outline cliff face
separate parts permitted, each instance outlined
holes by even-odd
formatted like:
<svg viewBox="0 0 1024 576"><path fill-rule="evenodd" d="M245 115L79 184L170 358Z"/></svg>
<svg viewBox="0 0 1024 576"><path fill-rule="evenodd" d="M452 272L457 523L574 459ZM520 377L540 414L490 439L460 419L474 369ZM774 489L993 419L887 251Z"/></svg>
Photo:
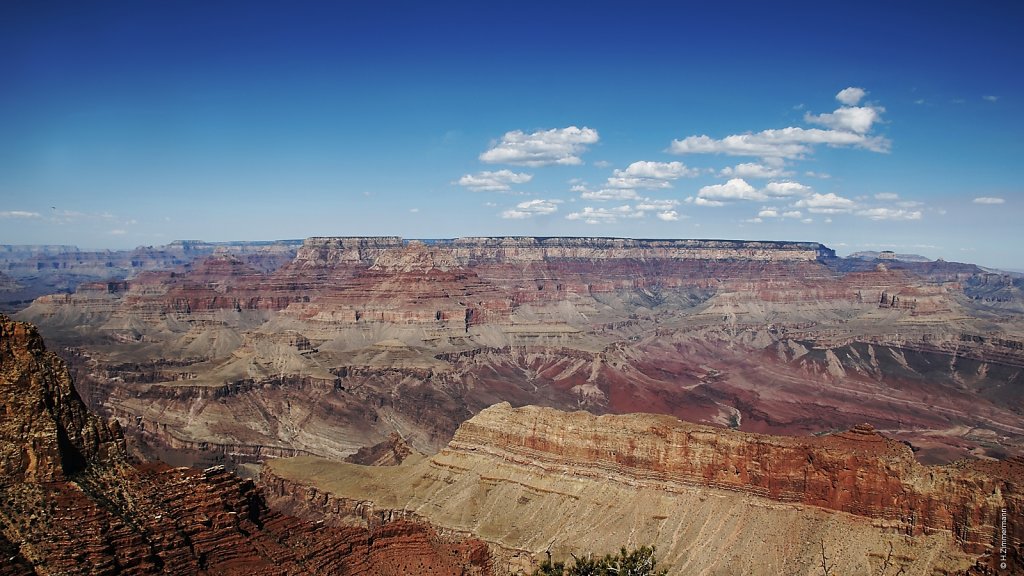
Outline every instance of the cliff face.
<svg viewBox="0 0 1024 576"><path fill-rule="evenodd" d="M160 463L133 466L126 460L123 436L118 423L107 424L88 412L77 395L62 362L47 351L34 327L0 316L0 516L0 574L380 574L429 573L454 574L488 574L490 558L483 543L439 536L430 526L421 522L394 523L373 532L357 527L323 527L269 509L255 486L216 466L205 471L169 467Z"/></svg>
<svg viewBox="0 0 1024 576"><path fill-rule="evenodd" d="M231 255L264 272L275 270L293 259L299 241L210 243L198 241L177 241L165 246L140 247L130 250L83 251L73 246L20 246L0 245L0 279L4 273L16 280L18 285L5 288L0 280L0 311L14 311L22 309L37 297L49 294L74 292L80 285L92 282L124 281L145 272L186 269L198 260L217 255Z"/></svg>
<svg viewBox="0 0 1024 576"><path fill-rule="evenodd" d="M535 407L514 408L504 403L486 409L460 427L446 450L465 453L483 452L519 465L538 466L552 473L565 472L653 485L700 485L748 493L781 502L796 502L886 521L887 525L911 536L944 530L966 551L980 554L995 543L1001 510L1024 511L1024 495L1019 488L1024 476L1024 460L1014 459L997 466L982 463L932 467L919 465L907 445L885 438L866 425L832 435L807 438L769 436L717 429L652 415L594 416L586 412L566 413ZM1019 539L1024 532L1024 518L1019 514L1010 522L1009 531Z"/></svg>
<svg viewBox="0 0 1024 576"><path fill-rule="evenodd" d="M964 570L977 559L993 571L1000 564L1002 517L1005 510L1010 566L1021 566L1024 460L928 467L917 464L906 445L886 438L866 426L833 435L814 438L775 437L710 428L651 414L605 416L499 404L482 411L460 427L448 447L429 460L386 470L302 459L273 461L262 478L274 500L284 506L315 502L326 515L369 523L421 515L436 524L477 534L496 545L504 562L521 553L539 554L547 547L565 554L616 548L616 536L636 544L653 543L674 573L702 570L726 574L804 573L813 567L818 545L825 545L843 573L895 573L900 564L911 573ZM756 569L729 547L743 544L743 552L764 562ZM883 568L884 551L894 545L899 560Z"/></svg>
<svg viewBox="0 0 1024 576"><path fill-rule="evenodd" d="M614 413L646 411L751 431L805 435L869 422L918 447L929 462L945 462L968 455L996 457L1024 453L1024 393L1019 385L1024 369L1024 318L994 313L964 297L957 265L945 277L937 263L926 280L910 271L871 264L845 271L826 247L813 243L587 238L472 238L426 241L380 238L308 238L289 264L269 272L237 253L221 253L173 271L144 271L126 282L86 283L76 294L41 297L19 317L38 323L67 353L86 402L104 416L117 418L131 437L144 436L145 445L206 454L176 462L250 461L279 454L311 454L341 459L398 431L417 450L428 454L443 447L460 423L480 409L500 401Z"/></svg>
<svg viewBox="0 0 1024 576"><path fill-rule="evenodd" d="M125 452L123 437L118 423L107 424L88 412L74 388L62 361L47 350L34 326L12 322L0 315L0 379L4 384L0 391L0 405L5 416L0 424L0 482L52 482L62 480L84 468L89 460L121 458Z"/></svg>

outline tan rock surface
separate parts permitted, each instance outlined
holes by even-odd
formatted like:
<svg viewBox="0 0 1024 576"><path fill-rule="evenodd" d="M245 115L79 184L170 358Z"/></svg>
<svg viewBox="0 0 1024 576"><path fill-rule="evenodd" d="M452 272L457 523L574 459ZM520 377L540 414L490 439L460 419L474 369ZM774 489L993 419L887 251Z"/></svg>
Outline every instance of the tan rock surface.
<svg viewBox="0 0 1024 576"><path fill-rule="evenodd" d="M672 574L817 574L821 543L843 574L878 574L890 547L909 574L964 570L994 546L1001 509L1009 510L1014 562L1020 559L1023 462L926 468L915 462L908 448L864 427L828 437L799 439L746 434L684 423L670 417L650 415L597 416L535 407L512 408L505 403L485 410L461 426L449 446L433 457L386 470L302 457L269 462L262 480L275 503L298 511L372 525L393 518L419 517L458 532L472 533L497 546L506 569L514 570L550 547L558 558L587 551L610 552L621 546L655 545Z"/></svg>

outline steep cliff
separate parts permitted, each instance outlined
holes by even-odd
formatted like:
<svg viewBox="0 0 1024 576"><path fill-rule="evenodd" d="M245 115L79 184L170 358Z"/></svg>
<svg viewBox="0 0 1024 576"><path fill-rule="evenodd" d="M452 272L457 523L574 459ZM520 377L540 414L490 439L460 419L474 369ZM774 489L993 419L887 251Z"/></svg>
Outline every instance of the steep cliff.
<svg viewBox="0 0 1024 576"><path fill-rule="evenodd" d="M34 327L0 316L0 518L0 574L359 574L364 575L422 573L461 575L490 573L490 557L483 543L440 535L423 522L392 523L374 530L339 526L326 527L284 515L267 507L255 485L217 467L201 471L155 463L132 466L126 459L123 435L117 422L107 424L85 410L60 359L47 351Z"/></svg>
<svg viewBox="0 0 1024 576"><path fill-rule="evenodd" d="M31 482L53 482L63 480L84 468L89 461L119 459L125 452L120 426L115 422L107 424L88 412L74 388L62 361L47 351L36 329L30 325L12 322L0 314L0 404L3 408L4 419L0 422L0 482L8 483Z"/></svg>
<svg viewBox="0 0 1024 576"><path fill-rule="evenodd" d="M964 266L931 262L927 278L891 263L843 268L829 249L817 243L595 238L469 238L428 241L356 237L306 239L289 264L270 272L233 253L218 254L178 270L141 272L129 281L85 284L76 294L41 297L18 317L38 323L69 359L85 401L102 415L119 419L129 437L139 438L151 456L182 455L175 463L240 463L281 455L309 454L341 459L396 432L421 453L442 449L462 420L497 401L614 413L645 411L755 432L803 435L845 429L865 421L919 448L918 457L935 464L966 456L1024 454L1024 347L1024 319L966 297L961 285Z"/></svg>
<svg viewBox="0 0 1024 576"><path fill-rule="evenodd" d="M645 414L605 416L499 404L488 408L462 425L447 448L430 459L390 469L370 468L303 458L269 462L263 479L273 500L283 506L317 502L326 515L372 523L382 518L422 517L449 529L473 533L493 543L504 561L510 565L550 548L563 554L616 549L618 539L635 545L653 542L674 573L705 570L713 574L811 574L822 544L844 574L878 574L891 544L899 561L888 565L893 575L901 564L911 573L964 570L978 558L991 569L997 569L1005 511L1010 566L1021 566L1024 461L1015 460L933 467L919 465L904 444L887 439L866 426L824 437L798 438L748 434L685 423L670 417Z"/></svg>

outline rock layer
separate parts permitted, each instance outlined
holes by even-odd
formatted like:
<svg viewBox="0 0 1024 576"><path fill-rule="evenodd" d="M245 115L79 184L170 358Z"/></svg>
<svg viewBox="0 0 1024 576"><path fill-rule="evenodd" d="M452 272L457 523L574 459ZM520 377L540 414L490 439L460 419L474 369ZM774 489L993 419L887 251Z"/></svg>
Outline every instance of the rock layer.
<svg viewBox="0 0 1024 576"><path fill-rule="evenodd" d="M217 467L201 471L156 463L133 466L126 460L123 435L116 422L109 425L86 411L61 360L46 351L36 330L30 325L13 322L0 314L0 503L0 574L357 574L366 575L420 573L459 574L490 574L490 557L484 544L440 535L423 522L395 522L372 530L348 526L321 526L270 510L254 484Z"/></svg>
<svg viewBox="0 0 1024 576"><path fill-rule="evenodd" d="M35 322L64 347L87 403L104 416L117 418L129 435L161 454L182 453L181 463L245 463L274 455L309 454L342 459L397 432L417 451L429 454L442 448L463 420L496 401L613 413L644 411L756 432L804 435L848 428L863 421L915 445L926 462L1024 453L1024 319L964 294L978 268L954 263L847 262L816 243L592 238L473 238L427 241L380 238L308 238L288 264L270 272L234 254L220 254L182 270L142 272L126 283L90 284L73 294L40 298L20 316Z"/></svg>
<svg viewBox="0 0 1024 576"><path fill-rule="evenodd" d="M813 568L819 540L836 554L843 573L877 573L888 545L896 546L901 563L913 572L965 570L977 558L990 569L998 568L1002 512L1006 510L1010 565L1021 566L1024 462L1018 460L926 467L915 462L907 445L885 438L867 426L820 438L790 438L741 433L685 423L670 417L645 414L605 416L499 404L488 408L462 425L447 448L428 460L383 470L302 458L269 462L263 481L279 504L315 502L330 515L373 523L385 519L421 517L451 529L472 532L496 544L504 561L553 547L564 555L600 548L616 549L615 534L634 545L655 543L675 574L698 568L716 573L802 573ZM750 570L750 563L727 549L738 540L751 547L742 553L774 559L776 568ZM777 526L786 524L794 533L778 533ZM729 521L728 529L708 527Z"/></svg>

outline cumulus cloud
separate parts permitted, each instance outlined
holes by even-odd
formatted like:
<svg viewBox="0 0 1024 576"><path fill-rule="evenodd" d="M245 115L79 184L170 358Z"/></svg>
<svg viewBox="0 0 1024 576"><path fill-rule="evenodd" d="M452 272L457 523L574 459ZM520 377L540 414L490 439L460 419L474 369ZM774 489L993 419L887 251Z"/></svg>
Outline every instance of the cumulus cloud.
<svg viewBox="0 0 1024 576"><path fill-rule="evenodd" d="M802 184L794 181L783 181L781 182L771 182L767 184L763 190L764 194L774 197L783 197L804 196L810 194L812 191L811 187Z"/></svg>
<svg viewBox="0 0 1024 576"><path fill-rule="evenodd" d="M679 205L679 201L674 199L657 199L645 198L635 205L635 209L642 211L666 211Z"/></svg>
<svg viewBox="0 0 1024 576"><path fill-rule="evenodd" d="M581 220L588 224L614 223L621 219L635 219L645 217L645 212L630 205L624 205L611 208L600 207L596 208L587 206L580 211L568 214L566 218L570 220Z"/></svg>
<svg viewBox="0 0 1024 576"><path fill-rule="evenodd" d="M824 113L819 115L805 114L805 122L822 125L840 131L846 131L864 134L870 130L875 122L879 120L884 108L878 107L841 107L830 113Z"/></svg>
<svg viewBox="0 0 1024 576"><path fill-rule="evenodd" d="M591 190L581 184L571 187L571 191L580 193L581 198L587 200L605 201L616 200L630 200L638 198L637 192L632 189L620 189L608 188L596 190Z"/></svg>
<svg viewBox="0 0 1024 576"><path fill-rule="evenodd" d="M692 177L699 174L698 170L689 168L681 162L666 162L639 161L631 163L626 169L615 169L612 177L607 178L607 186L611 188L637 188L656 189L671 188L671 182L682 177Z"/></svg>
<svg viewBox="0 0 1024 576"><path fill-rule="evenodd" d="M527 133L518 130L505 133L500 141L479 156L480 160L486 163L500 163L527 166L566 165L578 165L582 163L579 155L586 151L588 145L596 143L599 139L598 131L587 127L579 128L574 125L566 128L545 130Z"/></svg>
<svg viewBox="0 0 1024 576"><path fill-rule="evenodd" d="M779 210L772 208L763 208L757 215L757 219L770 218L785 218L798 219L802 217L802 213L797 210L787 211L779 213Z"/></svg>
<svg viewBox="0 0 1024 576"><path fill-rule="evenodd" d="M12 218L27 219L40 218L41 216L38 212L34 212L18 210L12 210L8 211L0 211L0 218Z"/></svg>
<svg viewBox="0 0 1024 576"><path fill-rule="evenodd" d="M834 193L821 194L819 193L814 193L807 197L799 200L793 206L799 208L804 208L813 213L823 213L827 214L844 213L852 211L855 206L855 202L847 198L839 196Z"/></svg>
<svg viewBox="0 0 1024 576"><path fill-rule="evenodd" d="M657 215L658 218L664 221L677 221L680 217L677 211L673 210L668 210L666 211L658 212Z"/></svg>
<svg viewBox="0 0 1024 576"><path fill-rule="evenodd" d="M796 159L807 155L815 145L823 144L835 147L848 146L866 149L877 152L889 152L890 142L882 137L838 130L807 129L798 127L787 128L766 130L756 133L731 135L719 140L711 138L706 135L688 137L682 140L673 140L669 149L670 153L681 154L706 153L739 156L752 156Z"/></svg>
<svg viewBox="0 0 1024 576"><path fill-rule="evenodd" d="M507 191L511 189L511 185L516 184L523 184L531 181L533 177L530 173L517 173L506 169L495 171L483 171L476 174L468 174L463 176L458 180L457 184L475 191Z"/></svg>
<svg viewBox="0 0 1024 576"><path fill-rule="evenodd" d="M725 205L725 203L721 201L715 200L710 200L705 198L699 197L694 197L690 196L685 199L685 203L691 203L698 206L711 207L720 207Z"/></svg>
<svg viewBox="0 0 1024 576"><path fill-rule="evenodd" d="M912 211L901 209L881 207L860 210L855 214L874 220L920 220L922 217L922 211Z"/></svg>
<svg viewBox="0 0 1024 576"><path fill-rule="evenodd" d="M737 177L737 178L762 179L776 178L790 175L780 166L769 166L759 163L742 163L732 167L726 167L720 171L720 176L728 178Z"/></svg>
<svg viewBox="0 0 1024 576"><path fill-rule="evenodd" d="M855 106L865 97L867 93L864 89L857 87L849 87L842 90L836 95L836 99L841 103L848 106Z"/></svg>
<svg viewBox="0 0 1024 576"><path fill-rule="evenodd" d="M692 136L671 142L669 151L676 154L693 154L698 153L782 159L798 159L808 155L817 144L838 147L855 147L877 152L888 152L891 144L885 137L868 135L873 126L880 121L884 108L877 106L857 106L866 93L863 89L850 87L836 95L842 106L831 113L816 115L806 112L804 121L824 126L828 129L793 127L766 130L754 133L734 134L721 139L715 139L706 135Z"/></svg>
<svg viewBox="0 0 1024 576"><path fill-rule="evenodd" d="M559 200L551 200L535 199L518 203L515 208L506 210L501 213L501 217L505 219L525 219L540 215L548 215L552 214L558 210L557 204L562 202Z"/></svg>
<svg viewBox="0 0 1024 576"><path fill-rule="evenodd" d="M700 189L697 195L699 199L724 201L745 200L765 200L767 197L744 180L740 178L734 178L723 184L711 185L705 186Z"/></svg>
<svg viewBox="0 0 1024 576"><path fill-rule="evenodd" d="M987 205L994 205L1001 204L1005 203L1005 199L998 197L977 197L973 199L973 203Z"/></svg>

